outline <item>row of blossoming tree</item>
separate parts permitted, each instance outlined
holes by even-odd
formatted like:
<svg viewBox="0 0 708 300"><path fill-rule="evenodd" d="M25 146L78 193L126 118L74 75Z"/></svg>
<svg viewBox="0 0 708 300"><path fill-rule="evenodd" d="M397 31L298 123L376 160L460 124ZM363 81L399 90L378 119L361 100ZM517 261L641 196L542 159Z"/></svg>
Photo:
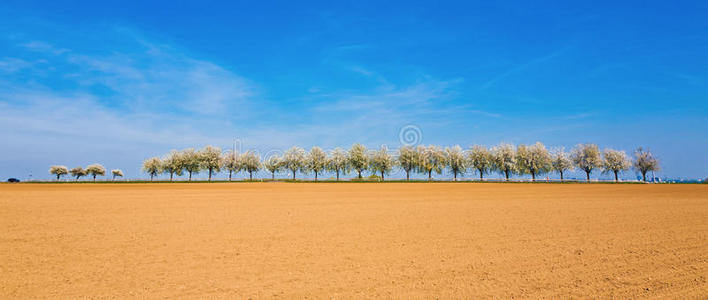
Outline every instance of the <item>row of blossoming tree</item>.
<svg viewBox="0 0 708 300"><path fill-rule="evenodd" d="M264 169L271 173L273 180L278 172L288 171L295 181L297 173L313 173L315 181L324 172L331 172L339 180L340 176L353 172L360 178L366 171L379 175L382 180L397 167L404 172L408 181L412 172L426 175L428 180L432 180L434 174L441 174L447 170L457 180L458 176L473 172L479 175L480 180L484 180L485 174L496 172L502 174L507 182L512 175L530 175L533 181L541 174L557 173L563 182L566 173L575 169L584 171L589 182L592 173L598 171L614 175L615 181L619 181L619 174L633 168L642 175L645 182L647 172L659 170L659 161L651 152L640 148L635 151L633 159L624 151L609 149L600 150L596 144L579 144L568 153L561 148L549 151L542 143L538 142L532 145L515 145L504 143L490 148L478 145L465 150L459 146L442 148L434 145L404 146L395 151L389 151L385 145L377 150L370 150L359 144L355 144L349 149L336 148L327 152L318 147L314 147L308 152L299 147L292 147L280 155L274 155L261 159L257 152L249 151L240 154L230 151L224 153L217 147L208 146L200 150L188 149L179 151L174 150L163 157L152 157L143 162L143 171L150 175L151 180L160 174L167 174L172 182L174 175L181 176L187 174L191 182L193 174L206 172L210 181L213 175L222 172L228 172L229 182L233 175L244 170L252 181L254 172Z"/></svg>
<svg viewBox="0 0 708 300"><path fill-rule="evenodd" d="M49 172L50 174L55 175L57 180L60 180L61 176L67 175L69 174L73 177L78 181L81 177L88 176L92 176L94 182L97 176L104 176L106 173L106 169L100 164L92 164L84 168L79 166L71 169L69 169L65 166L61 165L55 165L50 167ZM124 175L122 170L118 169L111 170L114 181L116 177L123 177Z"/></svg>

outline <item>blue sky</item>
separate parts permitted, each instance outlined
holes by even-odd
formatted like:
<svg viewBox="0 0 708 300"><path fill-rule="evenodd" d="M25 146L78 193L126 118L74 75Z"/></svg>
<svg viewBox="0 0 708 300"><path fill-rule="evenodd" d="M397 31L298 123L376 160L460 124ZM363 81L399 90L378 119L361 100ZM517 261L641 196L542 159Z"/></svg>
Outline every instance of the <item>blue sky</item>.
<svg viewBox="0 0 708 300"><path fill-rule="evenodd" d="M651 1L562 1L404 2L258 2L176 1L170 4L143 4L138 1L4 1L0 9L0 178L49 178L48 167L53 164L75 166L98 162L109 168L122 168L130 178L146 176L139 173L141 160L176 149L210 144L228 148L236 137L244 148L266 153L296 145L306 148L317 145L327 149L359 142L371 147L398 148L400 129L412 124L421 130L423 144L456 145L544 142L549 147L567 147L586 142L631 152L638 146L648 147L661 158L664 177L707 177L708 77L708 1L655 2Z"/></svg>

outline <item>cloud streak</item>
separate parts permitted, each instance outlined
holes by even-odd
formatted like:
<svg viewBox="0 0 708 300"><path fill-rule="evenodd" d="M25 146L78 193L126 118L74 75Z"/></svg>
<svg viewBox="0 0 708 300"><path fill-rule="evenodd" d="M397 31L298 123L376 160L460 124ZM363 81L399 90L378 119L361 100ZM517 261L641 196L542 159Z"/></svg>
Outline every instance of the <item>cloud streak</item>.
<svg viewBox="0 0 708 300"><path fill-rule="evenodd" d="M520 64L513 67L494 77L482 84L481 89L484 90L488 89L494 86L498 83L509 77L522 72L533 66L538 65L553 59L558 56L564 53L568 48L566 47L552 52L546 55L539 57L533 59L525 63Z"/></svg>

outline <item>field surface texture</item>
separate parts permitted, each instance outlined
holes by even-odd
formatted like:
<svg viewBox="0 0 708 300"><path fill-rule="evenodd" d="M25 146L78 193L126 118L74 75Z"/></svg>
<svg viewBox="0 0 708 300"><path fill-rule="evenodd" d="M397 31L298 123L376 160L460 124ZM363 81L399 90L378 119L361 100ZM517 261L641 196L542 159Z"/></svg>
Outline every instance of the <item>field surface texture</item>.
<svg viewBox="0 0 708 300"><path fill-rule="evenodd" d="M421 183L261 183L163 184L1 184L0 194L0 298L167 297L209 298L219 297L354 298L415 298L530 297L707 298L708 290L708 185Z"/></svg>

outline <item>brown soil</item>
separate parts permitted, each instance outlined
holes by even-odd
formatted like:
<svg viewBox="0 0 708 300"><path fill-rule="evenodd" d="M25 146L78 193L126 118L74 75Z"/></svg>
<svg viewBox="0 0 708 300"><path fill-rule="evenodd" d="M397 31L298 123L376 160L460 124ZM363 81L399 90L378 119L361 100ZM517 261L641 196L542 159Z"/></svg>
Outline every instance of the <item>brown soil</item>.
<svg viewBox="0 0 708 300"><path fill-rule="evenodd" d="M641 298L649 296L679 298L708 298L708 185L510 184L437 183L339 184L246 183L218 184L0 184L0 298L78 297L216 297L415 298L527 297L536 298L600 297Z"/></svg>

